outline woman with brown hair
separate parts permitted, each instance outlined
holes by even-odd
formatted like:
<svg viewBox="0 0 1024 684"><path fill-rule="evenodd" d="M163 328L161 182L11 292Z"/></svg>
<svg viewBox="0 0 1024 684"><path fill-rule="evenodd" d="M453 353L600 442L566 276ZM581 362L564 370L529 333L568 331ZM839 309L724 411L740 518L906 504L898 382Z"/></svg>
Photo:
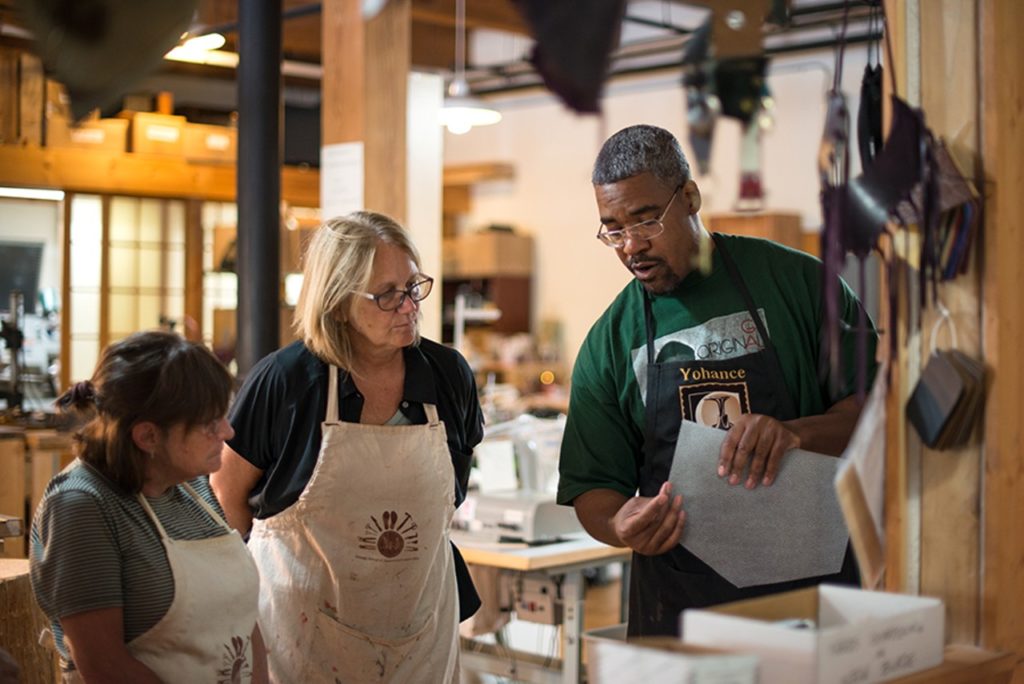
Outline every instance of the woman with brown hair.
<svg viewBox="0 0 1024 684"><path fill-rule="evenodd" d="M419 303L431 292L433 279L421 272L418 253L406 232L390 218L367 211L327 221L315 234L306 250L302 288L296 310L296 327L300 340L266 357L251 371L230 412L235 435L225 447L224 467L211 481L233 525L242 532L252 528L249 544L261 573L260 623L266 638L270 673L274 682L458 682L458 621L474 612L479 602L461 558L449 541L450 521L467 485L472 449L482 439L482 418L472 372L459 352L419 336Z"/></svg>
<svg viewBox="0 0 1024 684"><path fill-rule="evenodd" d="M232 389L232 377L207 348L165 331L136 333L105 348L92 379L77 383L57 401L60 408L86 420L75 436L77 460L50 481L33 522L31 538L31 580L36 599L48 617L68 682L265 682L265 655L256 622L259 574L240 536L228 526L206 477L219 468L223 443L234 434L225 416Z"/></svg>

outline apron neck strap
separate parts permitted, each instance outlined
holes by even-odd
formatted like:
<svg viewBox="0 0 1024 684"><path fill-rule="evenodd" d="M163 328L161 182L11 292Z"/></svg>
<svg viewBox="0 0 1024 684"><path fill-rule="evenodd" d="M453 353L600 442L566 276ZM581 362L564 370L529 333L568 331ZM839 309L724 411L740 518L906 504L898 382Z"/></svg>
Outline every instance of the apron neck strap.
<svg viewBox="0 0 1024 684"><path fill-rule="evenodd" d="M140 492L136 494L136 495L142 506L147 514L153 522L162 540L168 539L169 538L164 527L161 523L144 495Z"/></svg>
<svg viewBox="0 0 1024 684"><path fill-rule="evenodd" d="M232 529L220 514L202 497L194 490L192 486L187 483L183 483L183 487L192 497L211 517L214 521L218 523L228 531L232 531Z"/></svg>
<svg viewBox="0 0 1024 684"><path fill-rule="evenodd" d="M773 376L777 391L781 394L783 402L791 417L797 417L796 408L791 396L785 383L780 361L751 295L731 255L725 246L721 235L713 233L712 238L732 281L737 288L755 325L771 361L768 365Z"/></svg>
<svg viewBox="0 0 1024 684"><path fill-rule="evenodd" d="M181 484L185 490L210 516L213 520L230 533L232 529L227 523L221 515L186 482ZM169 539L167 532L155 513L145 496L140 491L136 496L147 514L153 522L159 533L162 539Z"/></svg>
<svg viewBox="0 0 1024 684"><path fill-rule="evenodd" d="M337 366L330 364L328 368L329 381L327 403L325 418L326 422L335 423L339 422L338 389L338 376L339 370Z"/></svg>
<svg viewBox="0 0 1024 684"><path fill-rule="evenodd" d="M440 422L437 410L435 404L425 403L424 402L423 407L428 420L428 424L432 426L436 425Z"/></svg>

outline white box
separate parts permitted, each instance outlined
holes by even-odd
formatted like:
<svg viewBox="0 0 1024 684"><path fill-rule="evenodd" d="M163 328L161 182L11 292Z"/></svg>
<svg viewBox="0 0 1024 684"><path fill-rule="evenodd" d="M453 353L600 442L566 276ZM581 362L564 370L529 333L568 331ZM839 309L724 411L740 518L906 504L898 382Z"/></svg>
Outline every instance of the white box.
<svg viewBox="0 0 1024 684"><path fill-rule="evenodd" d="M586 661L587 681L591 684L622 684L626 682L639 682L646 684L757 684L758 659L753 655L729 653L719 650L687 645L671 637L647 637L625 640L626 624L606 628L591 630L583 634L583 642L587 650Z"/></svg>
<svg viewBox="0 0 1024 684"><path fill-rule="evenodd" d="M823 585L811 588L726 604L703 610L686 609L681 619L683 642L690 644L753 653L760 657L760 684L864 684L886 680L940 665L943 659L944 639L944 606L940 599ZM813 621L813 626L802 628L792 626L793 621Z"/></svg>

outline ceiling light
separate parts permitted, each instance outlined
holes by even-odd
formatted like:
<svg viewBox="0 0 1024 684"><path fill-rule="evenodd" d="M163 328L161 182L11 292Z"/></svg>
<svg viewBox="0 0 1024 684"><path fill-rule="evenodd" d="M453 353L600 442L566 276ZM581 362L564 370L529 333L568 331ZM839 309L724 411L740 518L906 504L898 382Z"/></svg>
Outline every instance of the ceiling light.
<svg viewBox="0 0 1024 684"><path fill-rule="evenodd" d="M180 47L190 50L198 50L205 51L216 50L224 46L226 39L221 33L205 33L200 35L188 34L185 35Z"/></svg>
<svg viewBox="0 0 1024 684"><path fill-rule="evenodd" d="M60 201L64 199L65 193L60 190L31 188L7 187L0 187L0 198L25 199Z"/></svg>
<svg viewBox="0 0 1024 684"><path fill-rule="evenodd" d="M448 95L439 114L440 123L447 127L448 131L454 134L463 134L467 132L474 126L490 125L499 122L502 117L499 111L487 107L483 102L469 94L469 87L464 79L457 79L452 81L448 89Z"/></svg>
<svg viewBox="0 0 1024 684"><path fill-rule="evenodd" d="M182 46L177 46L164 55L164 59L175 61L230 68L237 68L239 60L238 53L219 50L195 50Z"/></svg>
<svg viewBox="0 0 1024 684"><path fill-rule="evenodd" d="M464 134L474 126L483 126L499 122L502 117L499 111L490 108L481 101L471 95L469 85L465 78L465 0L456 0L456 27L455 71L442 109L439 114L439 122L454 134Z"/></svg>

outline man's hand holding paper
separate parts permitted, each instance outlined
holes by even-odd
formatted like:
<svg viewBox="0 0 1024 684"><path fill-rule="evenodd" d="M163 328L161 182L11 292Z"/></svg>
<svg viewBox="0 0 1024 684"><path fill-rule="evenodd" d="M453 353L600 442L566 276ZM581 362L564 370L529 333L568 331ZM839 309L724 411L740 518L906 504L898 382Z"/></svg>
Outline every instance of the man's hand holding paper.
<svg viewBox="0 0 1024 684"><path fill-rule="evenodd" d="M748 489L729 486L729 480L719 479L718 467L727 433L683 420L669 477L673 492L685 498L686 521L680 543L737 587L755 586L837 573L842 567L848 536L833 484L840 459L795 448L784 452L785 456L778 459L773 474L771 458L765 459L765 477L773 477L774 486ZM771 440L784 439L777 432Z"/></svg>
<svg viewBox="0 0 1024 684"><path fill-rule="evenodd" d="M776 418L760 414L744 414L737 418L722 443L719 456L718 477L728 478L729 485L739 484L747 471L745 488L754 489L759 483L768 486L774 482L785 454L789 450L800 446L800 438Z"/></svg>

